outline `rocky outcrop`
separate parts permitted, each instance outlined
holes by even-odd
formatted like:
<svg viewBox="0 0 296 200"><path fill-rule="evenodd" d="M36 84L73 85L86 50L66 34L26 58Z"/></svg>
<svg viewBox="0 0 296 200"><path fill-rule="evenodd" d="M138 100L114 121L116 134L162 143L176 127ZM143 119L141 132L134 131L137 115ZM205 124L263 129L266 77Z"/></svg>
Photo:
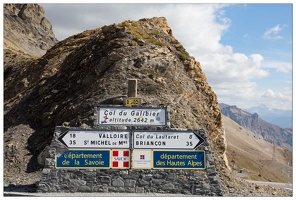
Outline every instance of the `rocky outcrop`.
<svg viewBox="0 0 296 200"><path fill-rule="evenodd" d="M127 80L135 77L138 81L138 97L142 98L143 105L156 105L163 104L170 107L171 128L203 128L208 134L217 168L220 173L227 169L225 161L225 145L223 125L216 95L208 84L199 62L188 54L182 44L175 39L166 19L162 18L153 18L136 21L127 21L80 33L60 42L53 47L42 57L30 63L25 63L18 68L6 70L4 83L5 99L4 112L5 116L5 133L11 127L15 127L19 124L26 124L35 131L28 139L27 148L32 155L32 163L37 163L37 155L50 143L55 127L60 125L76 127L84 125L93 126L93 107L101 104L108 104L115 98L127 95ZM5 168L6 174L14 168ZM9 160L5 157L5 165L9 164Z"/></svg>
<svg viewBox="0 0 296 200"><path fill-rule="evenodd" d="M23 61L32 57L39 57L45 54L47 50L51 48L57 41L53 32L52 27L50 23L44 16L44 9L37 4L4 4L4 46L5 64L7 65L16 62L14 58L21 55L22 59L18 60Z"/></svg>

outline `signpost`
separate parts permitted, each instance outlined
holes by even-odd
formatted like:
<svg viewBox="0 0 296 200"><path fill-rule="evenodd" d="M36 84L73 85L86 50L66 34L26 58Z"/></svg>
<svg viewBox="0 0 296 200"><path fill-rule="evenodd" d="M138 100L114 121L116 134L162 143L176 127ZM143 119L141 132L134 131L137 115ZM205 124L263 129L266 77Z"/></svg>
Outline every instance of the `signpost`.
<svg viewBox="0 0 296 200"><path fill-rule="evenodd" d="M78 130L72 129L74 130L67 130L57 139L62 143L68 148L102 148L106 149L111 148L120 148L129 149L130 147L130 131L122 130L90 130L86 129L82 130L76 129Z"/></svg>
<svg viewBox="0 0 296 200"><path fill-rule="evenodd" d="M199 134L199 130L136 130L138 129L119 130L85 129L63 128L58 139L68 150L56 158L56 167L59 168L75 167L80 168L103 168L126 169L132 168L137 169L205 169L205 152L196 150L205 140ZM167 107L162 106L156 107L132 107L141 103L141 98L129 97L125 99L125 106L116 106L102 105L96 108L97 125L102 126L126 126L167 127L168 121L168 112ZM101 149L110 149L108 150L99 150Z"/></svg>
<svg viewBox="0 0 296 200"><path fill-rule="evenodd" d="M204 142L204 139L197 134L196 132L192 131L188 131L166 130L155 131L141 130L136 130L133 134L133 148L136 149L182 149L191 150L195 149Z"/></svg>
<svg viewBox="0 0 296 200"><path fill-rule="evenodd" d="M98 125L109 126L115 125L136 126L167 126L167 108L165 107L125 107L119 106L115 107L107 106L99 106L98 109Z"/></svg>
<svg viewBox="0 0 296 200"><path fill-rule="evenodd" d="M68 150L64 152L61 155L56 157L56 168L106 168L110 168L110 150Z"/></svg>
<svg viewBox="0 0 296 200"><path fill-rule="evenodd" d="M137 106L141 105L141 98L131 97L127 97L129 98L124 98L124 106Z"/></svg>
<svg viewBox="0 0 296 200"><path fill-rule="evenodd" d="M154 169L162 171L162 169L170 169L168 173L172 173L173 177L179 174L184 174L183 169L192 170L205 169L208 163L210 169L204 171L208 174L202 173L202 178L186 185L185 190L191 189L195 194L199 194L194 185L202 185L206 176L211 176L210 178L216 174L212 168L213 162L206 162L206 150L208 156L210 151L207 147L208 145L204 138L204 130L171 130L169 124L169 108L161 104L157 107L141 107L141 98L137 98L137 79L129 80L128 97L123 99L123 106L114 104L121 103L122 98L113 98L113 105L101 105L95 107L94 120L94 127L99 126L93 129L88 129L64 127L56 127L55 136L46 159L46 169L42 180L48 178L52 182L57 183L57 187L63 187L67 190L82 191L87 191L90 189L101 190L97 186L97 182L101 182L107 186L102 190L114 190L114 187L120 186L127 192L129 187L136 188L148 184L137 181L121 180L132 177L135 180L145 175L150 176L151 172L142 170L133 172L131 169ZM51 190L46 183L41 183L40 190L45 191ZM171 177L165 177L161 177L164 182L170 181ZM158 186L162 182L156 181L153 186ZM187 175L200 175L190 171ZM182 169L180 173L171 172L178 169ZM100 169L113 169L113 171L103 171ZM111 177L114 175L124 175L120 177ZM175 187L173 184L168 190ZM72 179L76 185L71 184ZM160 172L159 177L164 173ZM109 98L107 102L112 102ZM75 182L76 177L79 181ZM79 184L83 183L82 188ZM129 177L125 177L126 173ZM119 171L123 169L126 171ZM64 184L70 182L70 184Z"/></svg>
<svg viewBox="0 0 296 200"><path fill-rule="evenodd" d="M153 168L156 169L205 169L205 152L203 151L153 151Z"/></svg>
<svg viewBox="0 0 296 200"><path fill-rule="evenodd" d="M232 165L233 170L234 169L234 165L236 161L235 162L236 154L234 150L231 154L232 156L232 161L231 159Z"/></svg>

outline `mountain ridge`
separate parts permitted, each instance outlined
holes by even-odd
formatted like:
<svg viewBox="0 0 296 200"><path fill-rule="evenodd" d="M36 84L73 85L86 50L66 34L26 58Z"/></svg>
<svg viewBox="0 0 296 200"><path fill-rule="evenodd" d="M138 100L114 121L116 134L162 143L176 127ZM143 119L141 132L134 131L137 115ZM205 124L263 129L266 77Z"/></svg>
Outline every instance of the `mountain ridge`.
<svg viewBox="0 0 296 200"><path fill-rule="evenodd" d="M228 162L234 165L236 175L241 177L244 179L264 181L282 182L291 181L288 177L292 175L288 173L292 171L292 166L288 163L292 163L292 150L274 145L269 142L265 140L260 136L245 128L238 124L230 118L222 114L223 123L225 127L225 132L227 144L227 154ZM233 157L233 151L236 155L234 159L235 159L235 163L231 162Z"/></svg>
<svg viewBox="0 0 296 200"><path fill-rule="evenodd" d="M263 104L261 104L261 105L249 108L250 109L244 109L243 107L243 110L253 113L255 112L259 114L262 119L272 124L274 124L283 128L292 128L292 110L283 110L272 108L270 108Z"/></svg>
<svg viewBox="0 0 296 200"><path fill-rule="evenodd" d="M14 60L8 58L13 55L22 55L23 59L27 59L31 57L36 58L45 54L47 50L51 48L58 41L53 33L52 26L48 20L44 16L45 9L37 4L4 4L4 55L6 59L4 59L5 65L9 64L10 62L14 62Z"/></svg>
<svg viewBox="0 0 296 200"><path fill-rule="evenodd" d="M250 130L263 138L267 141L271 143L275 144L279 146L284 147L291 149L292 147L292 133L291 129L285 129L273 124L267 122L261 119L257 113L252 114L239 108L236 106L230 106L226 104L220 104L219 102L220 109L223 115L224 115L230 118L240 125Z"/></svg>

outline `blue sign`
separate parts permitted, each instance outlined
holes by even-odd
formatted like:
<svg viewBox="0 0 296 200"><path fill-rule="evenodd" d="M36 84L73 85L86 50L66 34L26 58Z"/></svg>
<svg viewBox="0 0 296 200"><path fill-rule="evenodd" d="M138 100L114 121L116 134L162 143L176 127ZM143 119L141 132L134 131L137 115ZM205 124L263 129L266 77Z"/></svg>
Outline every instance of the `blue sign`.
<svg viewBox="0 0 296 200"><path fill-rule="evenodd" d="M56 157L56 168L110 168L110 150L68 150L64 152L58 157Z"/></svg>
<svg viewBox="0 0 296 200"><path fill-rule="evenodd" d="M205 152L203 151L153 151L153 168L156 169L205 169Z"/></svg>

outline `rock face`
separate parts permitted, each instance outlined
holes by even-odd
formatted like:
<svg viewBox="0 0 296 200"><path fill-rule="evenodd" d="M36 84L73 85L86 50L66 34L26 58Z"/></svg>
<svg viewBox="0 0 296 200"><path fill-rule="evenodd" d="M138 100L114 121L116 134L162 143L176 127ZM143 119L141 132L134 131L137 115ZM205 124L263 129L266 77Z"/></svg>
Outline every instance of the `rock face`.
<svg viewBox="0 0 296 200"><path fill-rule="evenodd" d="M4 90L5 94L4 98L5 132L6 143L11 146L16 145L17 141L10 139L7 134L16 131L27 136L27 148L32 157L30 163L37 163L37 155L50 143L55 126L70 126L75 127L84 125L93 126L93 116L94 106L111 103L112 99L127 95L127 80L135 77L138 81L138 97L142 98L142 102L146 105L156 105L163 104L170 107L171 128L204 128L208 134L218 172L227 169L224 157L226 147L220 110L218 106L217 97L209 85L199 63L188 54L180 42L174 38L166 18L152 18L135 21L128 21L80 33L58 43L50 49L41 58L9 67L5 70ZM11 161L5 153L5 166L12 166L5 169L5 174L17 168L26 168L16 165L20 163L26 164L21 157L19 161ZM38 165L31 164L29 170L34 171ZM21 124L27 126L28 132L23 133L26 129L22 128Z"/></svg>
<svg viewBox="0 0 296 200"><path fill-rule="evenodd" d="M265 140L273 144L290 149L292 148L292 133L291 129L285 129L273 124L271 124L261 119L257 113L252 114L247 112L240 109L236 106L226 106L224 105L226 104L222 105L221 110L222 114L230 118L240 125L250 130L260 136Z"/></svg>
<svg viewBox="0 0 296 200"><path fill-rule="evenodd" d="M37 4L4 4L4 50L6 59L5 60L6 64L9 64L10 62L14 62L13 58L12 53L17 54L23 54L24 57L39 57L45 54L47 50L57 43L57 40L53 32L52 27L50 23L44 16L44 9Z"/></svg>

